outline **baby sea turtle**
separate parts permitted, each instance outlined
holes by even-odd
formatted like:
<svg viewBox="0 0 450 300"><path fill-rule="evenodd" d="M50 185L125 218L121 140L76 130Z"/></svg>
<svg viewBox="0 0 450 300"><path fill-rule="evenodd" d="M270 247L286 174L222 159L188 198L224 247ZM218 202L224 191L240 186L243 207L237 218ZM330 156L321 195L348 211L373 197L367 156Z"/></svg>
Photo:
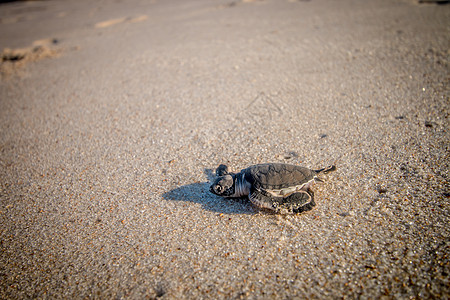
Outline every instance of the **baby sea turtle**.
<svg viewBox="0 0 450 300"><path fill-rule="evenodd" d="M221 165L215 170L218 177L210 187L210 192L219 196L230 198L235 198L247 196L252 203L260 208L268 209L278 212L298 213L310 210L315 206L314 198L314 194L311 188L312 184L317 181L323 182L317 175L327 173L336 170L335 166L331 166L317 170L313 170L303 167L294 165L279 163L267 163L254 165L242 170L238 173L229 173L227 165Z"/></svg>

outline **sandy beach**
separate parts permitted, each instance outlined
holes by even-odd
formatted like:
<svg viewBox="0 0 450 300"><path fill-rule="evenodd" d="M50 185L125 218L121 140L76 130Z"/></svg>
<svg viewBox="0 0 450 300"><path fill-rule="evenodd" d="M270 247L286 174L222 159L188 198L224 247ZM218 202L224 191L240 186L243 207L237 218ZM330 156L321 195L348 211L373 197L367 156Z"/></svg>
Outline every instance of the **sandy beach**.
<svg viewBox="0 0 450 300"><path fill-rule="evenodd" d="M450 5L410 0L359 1L355 0L286 0L62 1L50 0L0 2L0 238L0 299L10 299L448 299L450 294L449 74ZM245 200L223 199L208 192L217 165L226 164L235 172L256 163L281 162L317 169L336 164L337 171L324 176L325 182L314 185L316 208L300 214L275 214L259 210Z"/></svg>

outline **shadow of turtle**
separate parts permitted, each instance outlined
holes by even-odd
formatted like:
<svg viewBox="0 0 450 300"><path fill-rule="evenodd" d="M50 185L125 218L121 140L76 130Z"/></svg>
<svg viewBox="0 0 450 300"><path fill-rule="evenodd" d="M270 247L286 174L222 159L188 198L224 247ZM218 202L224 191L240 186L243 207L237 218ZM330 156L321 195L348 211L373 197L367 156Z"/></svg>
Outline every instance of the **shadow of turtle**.
<svg viewBox="0 0 450 300"><path fill-rule="evenodd" d="M211 169L205 168L204 171L204 175L205 175L207 180L209 181L207 182L213 182L216 178L215 172Z"/></svg>
<svg viewBox="0 0 450 300"><path fill-rule="evenodd" d="M256 213L247 199L228 199L217 196L209 192L209 182L204 182L200 183L194 183L178 187L163 194L164 199L172 201L184 201L202 204L203 209L218 213L229 214L254 214Z"/></svg>

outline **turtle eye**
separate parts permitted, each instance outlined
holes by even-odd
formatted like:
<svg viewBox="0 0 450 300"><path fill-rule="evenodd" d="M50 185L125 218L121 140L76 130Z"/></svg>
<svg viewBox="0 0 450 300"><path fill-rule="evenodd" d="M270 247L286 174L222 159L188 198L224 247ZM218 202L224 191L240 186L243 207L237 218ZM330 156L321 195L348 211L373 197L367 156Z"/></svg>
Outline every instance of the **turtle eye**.
<svg viewBox="0 0 450 300"><path fill-rule="evenodd" d="M216 191L220 193L221 193L223 189L222 186L218 185L216 188Z"/></svg>

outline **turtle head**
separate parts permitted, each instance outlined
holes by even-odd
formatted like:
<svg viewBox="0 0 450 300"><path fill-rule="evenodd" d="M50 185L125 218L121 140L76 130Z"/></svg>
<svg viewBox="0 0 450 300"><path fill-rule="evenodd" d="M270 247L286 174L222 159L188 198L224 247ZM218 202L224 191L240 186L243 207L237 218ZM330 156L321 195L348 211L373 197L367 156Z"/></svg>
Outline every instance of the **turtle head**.
<svg viewBox="0 0 450 300"><path fill-rule="evenodd" d="M235 192L234 179L232 175L228 174L227 174L217 178L214 182L210 187L210 192L216 195L224 197L228 197L232 196Z"/></svg>

